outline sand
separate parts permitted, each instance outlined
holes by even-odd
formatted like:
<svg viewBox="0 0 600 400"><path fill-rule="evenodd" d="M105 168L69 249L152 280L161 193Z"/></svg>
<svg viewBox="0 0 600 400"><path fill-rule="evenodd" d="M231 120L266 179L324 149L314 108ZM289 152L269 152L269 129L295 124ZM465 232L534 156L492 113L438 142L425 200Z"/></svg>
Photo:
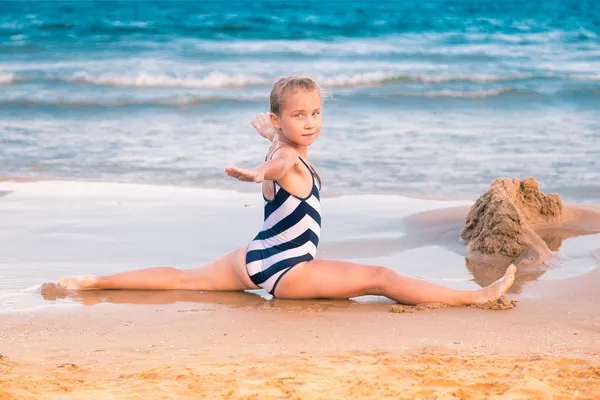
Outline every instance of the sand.
<svg viewBox="0 0 600 400"><path fill-rule="evenodd" d="M0 313L0 399L38 399L205 398L209 399L452 398L596 398L600 390L600 290L600 268L570 278L544 279L556 271L518 271L515 289L500 301L480 307L446 307L438 305L400 306L383 298L299 301L272 299L255 293L160 291L113 291L71 292L44 290L39 300L56 306ZM6 191L31 190L30 197L3 196L12 230L22 229L19 241L13 238L5 225L0 231L15 253L22 254L34 243L39 245L28 264L36 274L45 257L55 257L55 263L73 266L92 254L126 260L133 255L147 255L148 259L130 259L142 263L157 259L152 243L140 235L150 226L174 227L161 235L200 239L191 228L190 211L204 210L195 203L212 197L222 203L219 193L180 190L175 198L148 186L140 197L129 188L117 207L127 207L122 214L110 214L117 208L112 186L98 186L88 195L89 185L62 185L58 182L48 191L42 182L33 186L5 185ZM421 202L409 200L395 208L396 198L371 197L347 199L342 197L329 200L329 234L340 241L323 243L322 250L326 257L396 262L410 272L409 266L427 268L414 260L454 263L472 276L472 288L494 279L504 261L466 259L457 238L469 207L460 202L453 208L430 210L401 219L388 217L409 204L418 212ZM589 261L600 265L600 246L594 243L599 221L586 216L584 225L572 218L564 225L537 227L552 244L578 255L582 248L596 249ZM145 222L136 231L136 247L125 253L110 254L123 228L128 229L140 220ZM364 240L352 226L344 225L348 213L356 214L356 224L376 232L389 228L389 234ZM246 230L246 208L233 206L247 202L243 195L222 206L237 213L232 219ZM380 213L370 217L371 225L364 225L360 211L364 201L377 202ZM83 236L94 214L107 225L95 225L95 236ZM387 224L389 219L409 233L397 235ZM571 250L569 243L587 237L591 240ZM175 200L180 214L165 214ZM50 233L59 229L63 236L44 236L41 227ZM43 222L49 207L57 208L51 219ZM71 213L72 198L78 199L76 213ZM77 240L86 246L62 247ZM190 257L197 258L195 247L190 246ZM110 243L92 240L111 236ZM600 207L589 205L586 209L600 212ZM211 208L201 217L209 221ZM62 260L67 249L71 258ZM28 215L37 223L21 218Z"/></svg>
<svg viewBox="0 0 600 400"><path fill-rule="evenodd" d="M521 181L514 179L498 178L492 184L488 190L475 202L468 215L461 236L470 252L486 254L500 254L505 256L518 258L514 265L542 265L545 257L553 254L547 244L531 227L538 224L558 223L563 221L563 204L559 196L555 194L546 195L539 190L539 185L532 177Z"/></svg>
<svg viewBox="0 0 600 400"><path fill-rule="evenodd" d="M594 398L600 390L600 368L586 361L563 358L546 358L534 357L518 358L496 357L488 358L431 353L419 355L395 355L384 352L348 352L340 354L279 356L275 366L272 357L249 358L236 362L205 364L188 367L168 365L127 373L91 370L72 364L64 364L47 371L40 377L33 377L27 373L13 371L10 378L0 378L5 389L0 389L0 396L7 398L25 398L36 392L40 398L86 398L90 399L111 398L175 398L274 399L389 398L396 399L433 398L502 398L506 399L523 398Z"/></svg>
<svg viewBox="0 0 600 400"><path fill-rule="evenodd" d="M271 300L249 293L98 291L70 295L74 302L85 305L46 310L4 314L0 332L1 353L0 398L74 399L135 398L183 398L187 397L237 399L322 398L595 398L600 389L600 316L598 312L600 269L586 275L565 280L530 283L532 299L520 301L517 307L501 311L485 310L472 307L421 307L421 312L400 314L389 311L398 305L384 302L362 303L351 301L316 300L312 301Z"/></svg>
<svg viewBox="0 0 600 400"><path fill-rule="evenodd" d="M414 306L408 305L398 304L391 306L389 311L393 313L412 313L421 311L442 309L450 307L449 305L441 303L426 303L422 304L418 304ZM485 310L491 310L502 311L511 309L517 306L519 300L508 300L506 296L502 296L495 300L480 304L470 305L467 307L473 307Z"/></svg>

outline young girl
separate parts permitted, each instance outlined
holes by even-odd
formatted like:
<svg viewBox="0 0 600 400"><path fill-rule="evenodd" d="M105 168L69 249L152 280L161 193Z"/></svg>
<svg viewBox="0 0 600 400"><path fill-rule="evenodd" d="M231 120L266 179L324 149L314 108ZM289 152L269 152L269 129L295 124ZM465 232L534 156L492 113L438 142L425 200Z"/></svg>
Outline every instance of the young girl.
<svg viewBox="0 0 600 400"><path fill-rule="evenodd" d="M310 78L288 77L278 80L272 87L270 98L270 113L268 117L261 115L253 125L262 136L273 142L263 163L254 169L226 168L226 174L241 181L261 183L264 200L264 223L261 230L250 244L204 266L184 271L169 267L158 267L104 276L74 276L61 279L59 286L75 290L104 289L149 289L210 290L231 291L263 288L275 297L293 299L322 298L348 298L364 295L381 295L404 304L436 302L458 305L475 304L497 299L513 284L516 267L509 266L503 278L483 289L472 291L457 290L401 275L388 268L340 261L314 259L320 235L321 218L320 197L321 178L308 160L308 148L319 136L322 124L320 88Z"/></svg>

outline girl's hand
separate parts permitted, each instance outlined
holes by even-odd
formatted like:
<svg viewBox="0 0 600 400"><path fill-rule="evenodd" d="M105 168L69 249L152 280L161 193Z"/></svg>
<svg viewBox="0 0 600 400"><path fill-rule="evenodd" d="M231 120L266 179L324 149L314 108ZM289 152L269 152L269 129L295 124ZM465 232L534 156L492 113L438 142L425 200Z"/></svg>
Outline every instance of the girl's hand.
<svg viewBox="0 0 600 400"><path fill-rule="evenodd" d="M235 178L241 181L248 182L253 182L260 183L264 181L264 173L263 173L256 169L246 170L234 167L228 167L224 169L228 176Z"/></svg>
<svg viewBox="0 0 600 400"><path fill-rule="evenodd" d="M273 142L276 132L275 128L273 128L270 118L270 113L262 113L256 117L256 121L250 121L251 125L255 128L260 135L270 141Z"/></svg>

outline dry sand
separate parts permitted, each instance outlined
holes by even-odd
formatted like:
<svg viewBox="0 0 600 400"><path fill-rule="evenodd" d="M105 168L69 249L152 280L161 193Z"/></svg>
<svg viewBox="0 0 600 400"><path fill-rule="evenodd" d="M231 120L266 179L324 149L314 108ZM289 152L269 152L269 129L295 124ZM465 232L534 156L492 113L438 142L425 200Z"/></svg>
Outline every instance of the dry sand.
<svg viewBox="0 0 600 400"><path fill-rule="evenodd" d="M340 354L279 356L275 366L271 357L249 358L242 361L195 365L191 367L165 365L133 372L101 372L69 364L61 365L45 373L43 377L34 377L25 373L12 373L10 378L2 379L5 389L0 389L0 396L4 395L8 398L27 398L33 393L39 394L36 398L163 398L169 399L178 398L308 399L387 398L399 399L432 398L502 398L506 399L525 398L553 398L558 399L595 398L600 390L600 368L585 361L561 358L522 357L518 358L462 356L434 353L398 356L383 352L348 352Z"/></svg>

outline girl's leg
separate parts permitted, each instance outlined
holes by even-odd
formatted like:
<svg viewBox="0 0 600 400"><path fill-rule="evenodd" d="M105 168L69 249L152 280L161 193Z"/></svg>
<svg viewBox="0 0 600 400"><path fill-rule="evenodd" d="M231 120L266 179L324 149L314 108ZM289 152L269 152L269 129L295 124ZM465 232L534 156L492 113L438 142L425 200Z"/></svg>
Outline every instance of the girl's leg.
<svg viewBox="0 0 600 400"><path fill-rule="evenodd" d="M403 276L388 268L371 266L340 261L326 260L313 260L293 267L286 275L281 278L276 288L275 295L279 298L348 298L363 295L382 295L403 304L431 303L436 302L452 305L459 305L476 304L497 299L513 284L516 267L512 265L508 267L504 277L486 288L470 291L452 289L421 280Z"/></svg>
<svg viewBox="0 0 600 400"><path fill-rule="evenodd" d="M257 289L247 275L245 261L246 247L237 250L215 261L195 269L187 270L180 270L169 267L159 267L144 269L104 276L96 276L88 275L67 277L60 280L58 285L67 289L78 290L105 289L125 289L166 290L170 289L181 290L236 290Z"/></svg>

